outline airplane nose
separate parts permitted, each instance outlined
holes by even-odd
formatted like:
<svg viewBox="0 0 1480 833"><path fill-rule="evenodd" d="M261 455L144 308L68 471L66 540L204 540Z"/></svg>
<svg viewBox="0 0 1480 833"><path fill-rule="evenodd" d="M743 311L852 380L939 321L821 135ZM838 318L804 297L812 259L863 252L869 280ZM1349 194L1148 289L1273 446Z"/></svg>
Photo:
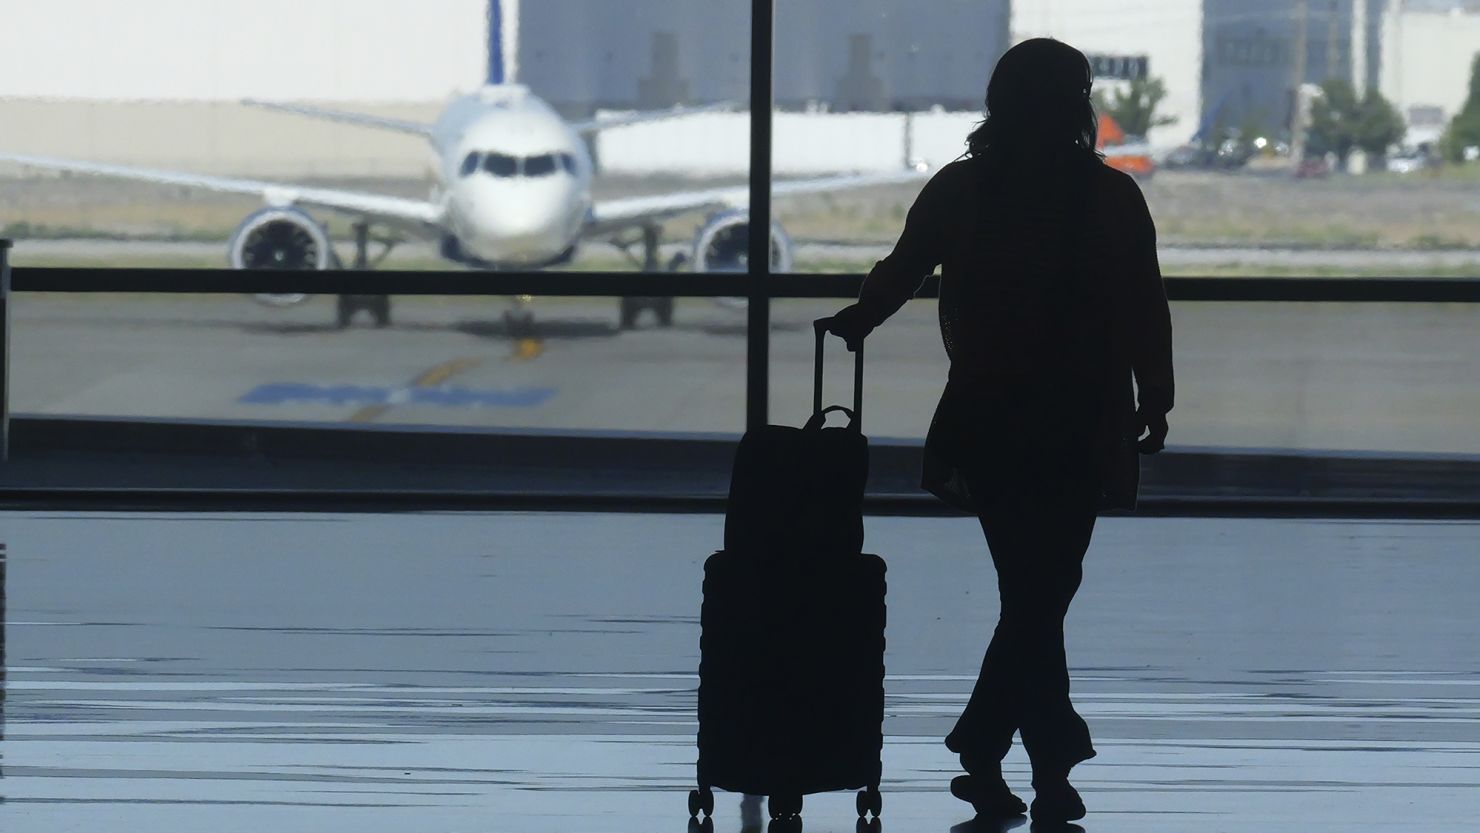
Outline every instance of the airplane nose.
<svg viewBox="0 0 1480 833"><path fill-rule="evenodd" d="M570 244L565 217L572 199L558 183L503 183L514 187L489 187L474 200L472 219L484 258L494 262L535 262L554 259Z"/></svg>
<svg viewBox="0 0 1480 833"><path fill-rule="evenodd" d="M521 200L508 202L491 208L488 214L489 223L502 238L517 239L536 237L549 230L558 215L553 206L530 200Z"/></svg>
<svg viewBox="0 0 1480 833"><path fill-rule="evenodd" d="M518 251L533 250L552 245L564 232L559 223L560 212L553 206L529 202L509 202L493 208L487 213L487 226L492 232L494 237L506 245Z"/></svg>

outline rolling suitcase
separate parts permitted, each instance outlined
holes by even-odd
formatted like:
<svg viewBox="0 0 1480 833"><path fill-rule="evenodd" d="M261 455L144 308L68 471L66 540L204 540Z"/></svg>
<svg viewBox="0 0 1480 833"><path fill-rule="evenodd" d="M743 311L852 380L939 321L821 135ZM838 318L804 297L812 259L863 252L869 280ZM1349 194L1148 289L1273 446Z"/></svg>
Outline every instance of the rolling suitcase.
<svg viewBox="0 0 1480 833"><path fill-rule="evenodd" d="M853 409L821 407L822 353L826 321L818 321L813 414L804 427L769 426L747 433L737 450L723 549L706 561L701 624L697 790L690 792L691 830L713 829L708 815L713 811L713 788L769 797L773 833L799 828L803 794L855 788L861 827L878 826L884 692L885 564L878 556L862 554L862 496L867 473L867 442L860 424L862 352L855 359ZM824 415L838 409L849 416L846 428L823 428Z"/></svg>

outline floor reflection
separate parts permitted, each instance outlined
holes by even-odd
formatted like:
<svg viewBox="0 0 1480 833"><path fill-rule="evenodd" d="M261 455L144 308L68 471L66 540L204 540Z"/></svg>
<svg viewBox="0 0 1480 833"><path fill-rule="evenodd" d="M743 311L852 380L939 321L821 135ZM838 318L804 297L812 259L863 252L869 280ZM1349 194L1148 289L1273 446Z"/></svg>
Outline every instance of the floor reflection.
<svg viewBox="0 0 1480 833"><path fill-rule="evenodd" d="M741 833L757 833L763 829L766 824L764 804L765 800L763 796L744 795L740 803Z"/></svg>
<svg viewBox="0 0 1480 833"><path fill-rule="evenodd" d="M979 817L957 824L950 828L950 833L1002 833L1023 827L1028 824L1027 816L1017 815L1003 819L987 819Z"/></svg>
<svg viewBox="0 0 1480 833"><path fill-rule="evenodd" d="M5 788L5 731L6 725L5 710L7 686L7 672L6 641L8 617L6 604L7 590L6 574L7 560L7 544L0 541L0 804L4 804L7 792Z"/></svg>
<svg viewBox="0 0 1480 833"><path fill-rule="evenodd" d="M699 588L706 542L722 538L722 519L699 516L476 515L324 516L0 515L10 558L0 563L4 794L4 833L71 830L397 833L404 830L677 831L694 778ZM1473 637L1473 588L1480 585L1480 524L1106 519L1087 567L1093 589L1069 622L1075 691L1102 754L1075 771L1091 815L1070 833L1182 833L1256 826L1264 833L1373 828L1403 822L1415 830L1464 829L1480 776L1480 649ZM997 604L978 528L951 520L870 518L869 542L891 559L883 827L897 831L1032 832L1025 817L994 825L961 821L971 810L946 791L960 764L939 741L964 704ZM806 797L805 833L855 833L854 795L844 792ZM717 833L758 833L769 825L763 798L720 794ZM1003 762L1010 785L1027 785L1030 765L1018 747ZM1176 592L1148 580L1172 572Z"/></svg>

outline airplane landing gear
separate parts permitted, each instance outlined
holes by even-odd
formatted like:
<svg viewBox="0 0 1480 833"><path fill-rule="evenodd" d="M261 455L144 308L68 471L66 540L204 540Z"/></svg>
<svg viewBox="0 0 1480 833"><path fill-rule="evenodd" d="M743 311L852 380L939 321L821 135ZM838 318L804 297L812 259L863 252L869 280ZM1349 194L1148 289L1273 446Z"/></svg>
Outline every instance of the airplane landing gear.
<svg viewBox="0 0 1480 833"><path fill-rule="evenodd" d="M534 330L534 316L531 307L533 297L526 295L515 296L512 308L505 310L503 317L506 332L509 337L516 339L530 338Z"/></svg>
<svg viewBox="0 0 1480 833"><path fill-rule="evenodd" d="M349 327L356 312L362 309L370 313L377 329L387 327L390 323L390 297L383 295L339 295L336 301L336 324L338 328L344 329Z"/></svg>
<svg viewBox="0 0 1480 833"><path fill-rule="evenodd" d="M650 309L655 313L659 327L671 327L673 322L674 299L670 297L634 297L620 298L620 330L634 329L643 310ZM643 248L643 258L641 264L643 271L651 273L660 271L659 262L660 226L650 224L643 226L641 244ZM687 257L680 252L670 260L667 271L676 271L687 262ZM622 246L630 256L630 244Z"/></svg>
<svg viewBox="0 0 1480 833"><path fill-rule="evenodd" d="M341 329L349 327L356 312L362 309L369 312L377 329L389 326L391 319L391 296L379 295L339 295L336 304L336 326ZM369 256L369 224L363 221L353 223L355 254L351 270L369 270L383 260L394 247L394 240L380 240L384 247L373 261Z"/></svg>

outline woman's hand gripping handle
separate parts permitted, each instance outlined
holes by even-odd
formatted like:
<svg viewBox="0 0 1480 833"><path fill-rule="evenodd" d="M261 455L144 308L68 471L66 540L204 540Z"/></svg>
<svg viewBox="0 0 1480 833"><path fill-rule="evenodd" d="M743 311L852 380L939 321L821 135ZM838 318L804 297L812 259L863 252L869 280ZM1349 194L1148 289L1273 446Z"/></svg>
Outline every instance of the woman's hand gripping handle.
<svg viewBox="0 0 1480 833"><path fill-rule="evenodd" d="M822 320L825 330L843 338L849 351L856 352L862 345L864 340L872 331L876 325L861 303L854 303L838 311L832 318Z"/></svg>

